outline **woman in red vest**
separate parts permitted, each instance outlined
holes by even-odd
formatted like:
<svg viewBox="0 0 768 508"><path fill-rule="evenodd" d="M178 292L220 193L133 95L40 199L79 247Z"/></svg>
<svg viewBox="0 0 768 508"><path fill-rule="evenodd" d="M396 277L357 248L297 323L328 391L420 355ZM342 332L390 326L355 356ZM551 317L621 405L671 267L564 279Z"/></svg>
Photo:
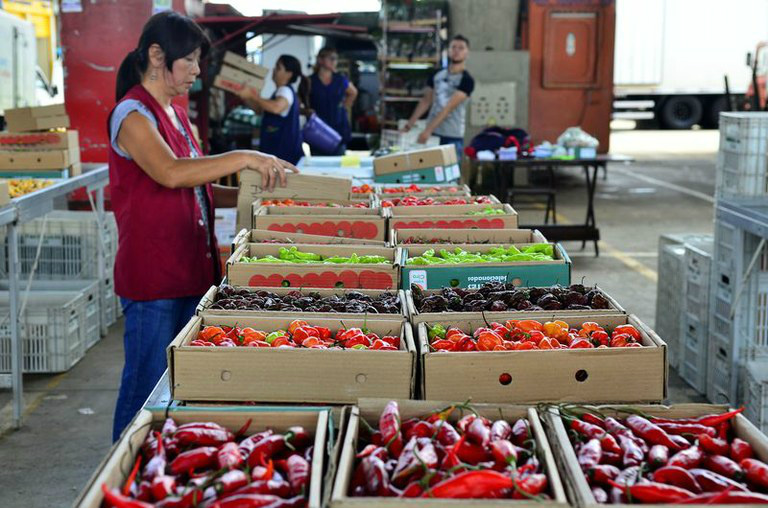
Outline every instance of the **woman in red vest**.
<svg viewBox="0 0 768 508"><path fill-rule="evenodd" d="M166 368L166 347L191 317L203 294L221 279L214 227L214 208L236 206L237 189L212 185L219 178L247 169L261 172L263 186L272 190L276 184L286 185L286 170L297 172L292 165L273 156L254 151L239 150L216 156L204 156L193 135L187 115L172 99L186 94L200 73L199 62L209 50L208 39L199 26L190 19L171 10L152 16L144 27L137 48L126 56L118 72L116 88L116 105L109 118L110 147L109 160L111 199L118 226L119 242L115 266L115 291L120 297L125 316L125 363L114 417L113 440L117 438L146 399Z"/></svg>

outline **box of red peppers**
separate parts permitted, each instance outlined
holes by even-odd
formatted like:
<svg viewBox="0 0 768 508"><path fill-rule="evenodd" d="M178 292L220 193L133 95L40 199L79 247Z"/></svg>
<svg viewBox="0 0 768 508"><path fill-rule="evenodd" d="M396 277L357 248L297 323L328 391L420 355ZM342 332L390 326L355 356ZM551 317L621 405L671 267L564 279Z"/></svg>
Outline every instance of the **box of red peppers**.
<svg viewBox="0 0 768 508"><path fill-rule="evenodd" d="M551 449L535 410L525 406L493 405L404 400L360 400L348 423L331 499L332 508L372 506L378 507L429 506L479 506L486 507L527 506L562 507L568 506L564 491Z"/></svg>
<svg viewBox="0 0 768 508"><path fill-rule="evenodd" d="M768 438L741 414L744 408L732 410L724 406L701 404L680 404L671 406L581 406L569 405L547 411L544 419L571 501L581 507L596 508L600 505L626 506L630 504L692 506L768 504Z"/></svg>
<svg viewBox="0 0 768 508"><path fill-rule="evenodd" d="M413 396L416 372L416 350L410 325L401 321L360 318L337 319L280 317L262 317L242 315L217 316L205 314L193 317L167 349L172 397L176 400L205 401L243 401L305 403L355 403L359 397L389 397L408 398Z"/></svg>
<svg viewBox="0 0 768 508"><path fill-rule="evenodd" d="M91 478L74 506L81 508L96 508L102 506L129 507L189 507L202 506L224 508L247 506L271 506L275 508L322 508L326 477L334 477L336 437L329 410L321 408L239 408L235 410L175 408L165 412L140 411Z"/></svg>

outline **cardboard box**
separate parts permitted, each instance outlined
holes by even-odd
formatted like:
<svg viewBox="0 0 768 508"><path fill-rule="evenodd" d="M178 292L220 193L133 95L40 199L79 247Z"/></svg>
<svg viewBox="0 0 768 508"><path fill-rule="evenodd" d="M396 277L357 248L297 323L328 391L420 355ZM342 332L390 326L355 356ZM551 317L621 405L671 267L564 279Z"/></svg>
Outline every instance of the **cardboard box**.
<svg viewBox="0 0 768 508"><path fill-rule="evenodd" d="M249 74L253 75L265 81L268 77L270 72L269 68L255 64L249 61L245 57L231 51L227 51L224 56L223 60L224 64L227 64Z"/></svg>
<svg viewBox="0 0 768 508"><path fill-rule="evenodd" d="M375 186L375 193L379 198L384 199L391 197L402 197L413 196L424 197L447 196L469 196L472 194L470 189L467 185L455 184L443 184L423 186L421 191L405 192L395 190L404 188L405 186L388 184L386 185L379 185Z"/></svg>
<svg viewBox="0 0 768 508"><path fill-rule="evenodd" d="M353 253L360 255L380 255L392 260L392 264L303 264L281 263L243 263L238 261L242 256L261 257L268 255L278 256L280 248L288 246L277 244L246 244L239 247L227 262L227 283L238 286L311 288L382 289L399 289L399 272L402 261L402 252L398 249L357 245L332 246L316 245L295 245L301 250L328 256L338 255L349 256Z"/></svg>
<svg viewBox="0 0 768 508"><path fill-rule="evenodd" d="M246 72L241 69L227 65L223 65L220 70L218 77L237 83L245 87L251 87L260 90L264 87L265 79L261 77Z"/></svg>
<svg viewBox="0 0 768 508"><path fill-rule="evenodd" d="M274 408L208 408L177 408L168 408L167 415L180 424L204 421L216 422L235 433L251 419L246 435L251 435L269 429L283 433L293 426L303 426L314 438L308 497L308 508L322 508L323 490L327 477L334 477L336 458L334 444L335 434L329 410L325 408L296 407ZM141 410L108 453L88 482L73 506L77 508L100 508L104 497L100 485L105 484L112 488L122 488L135 461L136 454L150 430L159 430L166 418L166 412ZM324 476L324 467L329 473Z"/></svg>
<svg viewBox="0 0 768 508"><path fill-rule="evenodd" d="M289 174L286 187L276 186L271 192L261 187L261 175L254 171L245 170L239 173L240 185L238 195L238 230L251 227L252 215L252 205L255 200L261 198L267 199L304 198L338 200L348 200L351 194L352 182L351 178L345 177L299 174Z"/></svg>
<svg viewBox="0 0 768 508"><path fill-rule="evenodd" d="M259 198L254 201L252 205L255 214L259 208L265 208L263 214L274 215L314 215L318 214L327 215L380 215L378 204L371 198L364 200L341 200L302 198L296 199L294 201L310 203L308 206L290 205L281 205L267 204L271 200L264 198ZM326 206L330 204L341 205L339 206ZM359 204L365 204L367 207L360 207Z"/></svg>
<svg viewBox="0 0 768 508"><path fill-rule="evenodd" d="M259 207L254 210L252 227L256 229L292 233L300 233L327 236L335 236L347 238L359 238L365 240L385 241L387 237L387 210L364 208L292 207ZM254 206L259 205L257 200Z"/></svg>
<svg viewBox="0 0 768 508"><path fill-rule="evenodd" d="M422 313L417 310L411 289L406 290L405 295L408 311L409 321L415 325L422 322L433 323L456 320L468 321L486 319L498 322L503 322L513 319L534 319L548 321L556 319L560 316L573 316L618 315L627 313L623 307L612 297L606 292L600 288L596 287L609 304L609 309L572 310L550 311L512 311L494 312L490 311L476 312L430 312ZM427 290L422 292L427 296L441 293L441 290Z"/></svg>
<svg viewBox="0 0 768 508"><path fill-rule="evenodd" d="M449 205L401 207L392 207L390 211L391 215L390 225L391 229L399 229L403 228L412 229L424 228L431 229L513 229L518 227L518 213L508 204L474 204L472 205ZM484 211L486 208L503 209L507 214L491 215L470 215L471 212Z"/></svg>
<svg viewBox="0 0 768 508"><path fill-rule="evenodd" d="M596 508L607 505L597 503L585 478L574 451L562 420L556 409L553 408L542 415L547 435L553 448L558 466L563 475L565 487L572 504L585 508ZM666 418L693 418L709 414L717 414L725 412L730 408L726 406L705 404L677 404L669 406L650 405L614 406L598 406L593 408L602 414L624 419L630 412L623 412L622 407L631 411L639 410L643 414ZM739 414L731 421L735 435L752 445L756 458L765 462L768 461L768 438L744 416ZM703 508L712 504L671 504L646 504L655 508L681 506ZM638 505L617 504L612 506L627 508Z"/></svg>
<svg viewBox="0 0 768 508"><path fill-rule="evenodd" d="M230 253L234 252L238 246L248 243L273 243L296 244L324 244L347 245L368 245L382 247L386 247L386 242L382 241L319 235L251 229L242 229L235 237L231 245L231 249Z"/></svg>
<svg viewBox="0 0 768 508"><path fill-rule="evenodd" d="M477 198L487 198L490 204L501 204L496 195L478 196L424 196L413 196L419 199L430 199L435 205L417 205L417 206L401 204L399 200L405 199L396 197L382 196L377 198L382 204L382 206L393 208L419 208L423 206L461 206L454 201L458 200L465 200L469 204L479 205L484 203L478 203L472 202ZM454 204L447 204L450 200Z"/></svg>
<svg viewBox="0 0 768 508"><path fill-rule="evenodd" d="M577 349L481 352L430 352L425 323L417 324L417 338L422 368L422 393L426 399L451 399L484 402L538 403L543 402L592 402L596 403L635 402L658 403L667 397L667 346L660 338L634 315L593 316L558 317L572 326L581 326L584 322L593 321L609 330L624 324L633 324L642 333L642 348ZM484 319L476 320L446 320L439 324L456 327L470 334L478 327L487 326ZM501 374L511 374L512 383L501 384Z"/></svg>
<svg viewBox="0 0 768 508"><path fill-rule="evenodd" d="M431 245L412 245L403 248L402 289L410 289L412 283L426 289L438 289L444 287L457 287L475 289L480 287L487 282L510 282L518 286L533 286L570 285L572 262L560 244L553 244L555 259L550 261L540 261L500 263L478 263L431 265L407 265L407 259L422 254L428 250L453 249L457 245L447 244L435 244ZM469 252L481 252L492 248L506 245L487 244L480 246L464 246Z"/></svg>
<svg viewBox="0 0 768 508"><path fill-rule="evenodd" d="M7 151L0 151L0 170L58 170L67 168L75 164L79 164L79 150L40 150L28 151L11 150Z"/></svg>
<svg viewBox="0 0 768 508"><path fill-rule="evenodd" d="M6 109L4 113L7 130L11 132L19 132L45 130L59 128L68 128L70 125L64 103L54 105L37 107L27 107L11 109Z"/></svg>
<svg viewBox="0 0 768 508"><path fill-rule="evenodd" d="M460 176L459 162L454 145L442 145L438 147L409 151L375 158L373 162L376 183L403 183L407 184L414 183L418 184L425 183L444 183L458 180Z"/></svg>
<svg viewBox="0 0 768 508"><path fill-rule="evenodd" d="M416 376L416 351L411 328L408 323L390 320L304 318L311 324L328 327L334 332L343 327L366 327L378 335L401 334L401 347L399 351L256 348L198 347L188 346L197 336L202 325L246 326L265 331L286 329L296 317L212 316L194 316L168 347L168 360L172 397L176 400L199 400L322 403L355 403L359 397L409 398L413 396Z"/></svg>
<svg viewBox="0 0 768 508"><path fill-rule="evenodd" d="M214 79L213 86L220 89L236 94L246 88L251 88L254 94L258 95L265 84L255 78L251 79L249 83L244 83L237 81L226 75L219 74Z"/></svg>
<svg viewBox="0 0 768 508"><path fill-rule="evenodd" d="M407 315L407 308L405 292L396 289L400 300L400 312L396 314L370 313L317 312L269 311L251 311L214 309L210 308L216 300L219 290L217 286L212 286L203 297L196 310L197 315L204 314L214 316L240 315L255 316L286 316L304 319L308 317L344 319L355 318L373 318L379 320L385 320L404 321ZM237 289L253 292L265 290L281 296L297 291L304 295L310 293L319 294L323 297L342 295L349 290L339 289L311 289L255 287L241 287ZM385 290L372 290L356 289L355 292L364 294L374 298L386 292Z"/></svg>
<svg viewBox="0 0 768 508"><path fill-rule="evenodd" d="M11 199L10 196L10 187L8 181L4 180L0 180L0 207L3 207L9 204Z"/></svg>
<svg viewBox="0 0 768 508"><path fill-rule="evenodd" d="M518 244L547 243L546 239L538 230L520 229L441 229L433 231L422 229L401 229L397 230L391 229L390 234L390 241L391 245L404 246L418 244L447 243L460 245L473 244Z"/></svg>
<svg viewBox="0 0 768 508"><path fill-rule="evenodd" d="M481 415L493 420L504 418L512 423L520 418L527 418L536 444L535 449L543 470L548 477L550 500L543 501L498 499L464 499L458 500L409 498L353 497L349 496L350 485L356 465L355 455L360 451L359 436L367 426L361 420L376 428L380 414L389 400L360 399L358 407L354 407L345 432L344 441L331 499L331 508L359 508L373 506L377 508L430 507L449 506L469 506L481 508L537 507L564 508L569 506L556 464L553 452L536 411L526 406L473 404L472 408ZM415 417L422 417L432 412L440 410L458 402L446 402L403 400L397 400L402 422ZM454 411L448 420L455 424L462 415L462 411Z"/></svg>
<svg viewBox="0 0 768 508"><path fill-rule="evenodd" d="M78 131L74 130L67 130L65 131L29 132L0 132L0 150L60 150L79 151L79 142Z"/></svg>

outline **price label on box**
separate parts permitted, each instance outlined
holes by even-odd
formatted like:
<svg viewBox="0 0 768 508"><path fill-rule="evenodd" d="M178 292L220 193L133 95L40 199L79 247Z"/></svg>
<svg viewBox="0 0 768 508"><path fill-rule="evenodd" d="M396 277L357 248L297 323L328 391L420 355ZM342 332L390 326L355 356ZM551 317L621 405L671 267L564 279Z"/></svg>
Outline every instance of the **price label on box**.
<svg viewBox="0 0 768 508"><path fill-rule="evenodd" d="M414 270L409 272L409 287L414 284L423 289L427 289L427 275L426 271L422 270Z"/></svg>

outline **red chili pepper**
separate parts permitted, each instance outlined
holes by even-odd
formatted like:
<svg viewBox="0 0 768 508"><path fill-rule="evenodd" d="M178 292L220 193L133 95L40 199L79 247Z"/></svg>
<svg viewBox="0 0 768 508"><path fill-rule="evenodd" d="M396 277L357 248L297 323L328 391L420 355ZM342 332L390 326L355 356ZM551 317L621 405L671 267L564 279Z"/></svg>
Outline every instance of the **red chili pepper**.
<svg viewBox="0 0 768 508"><path fill-rule="evenodd" d="M384 445L390 452L393 457L398 458L403 448L402 437L400 431L400 421L399 407L396 401L390 401L385 407L379 419L379 430L382 435L382 440Z"/></svg>
<svg viewBox="0 0 768 508"><path fill-rule="evenodd" d="M286 462L287 476L294 493L297 494L302 493L308 484L310 475L310 463L306 461L303 457L297 454L289 456Z"/></svg>
<svg viewBox="0 0 768 508"><path fill-rule="evenodd" d="M622 466L622 453L614 453L606 451L603 451L601 459L601 464L604 464L616 466Z"/></svg>
<svg viewBox="0 0 768 508"><path fill-rule="evenodd" d="M741 481L744 477L744 471L738 464L729 458L721 455L707 455L702 462L703 467L717 473L737 481Z"/></svg>
<svg viewBox="0 0 768 508"><path fill-rule="evenodd" d="M751 458L754 456L753 451L751 445L747 442L739 438L735 438L730 445L730 457L738 463L745 459Z"/></svg>
<svg viewBox="0 0 768 508"><path fill-rule="evenodd" d="M581 419L586 422L599 427L605 429L605 423L604 419L603 419L598 416L588 412L581 415Z"/></svg>
<svg viewBox="0 0 768 508"><path fill-rule="evenodd" d="M267 430L260 433L254 434L242 440L239 445L239 449L242 456L247 459L250 455L255 447L257 443L273 434L273 430Z"/></svg>
<svg viewBox="0 0 768 508"><path fill-rule="evenodd" d="M704 492L719 492L727 489L748 490L743 485L735 481L713 472L705 469L694 468L689 471L701 487Z"/></svg>
<svg viewBox="0 0 768 508"><path fill-rule="evenodd" d="M615 437L625 436L632 440L645 453L647 446L644 441L636 436L626 427L613 417L607 417L605 420L606 430Z"/></svg>
<svg viewBox="0 0 768 508"><path fill-rule="evenodd" d="M679 424L698 424L710 427L716 427L723 423L728 421L744 411L744 407L731 411L725 413L705 415L697 418L684 418L674 419L655 417L650 418L652 422L658 424L664 423Z"/></svg>
<svg viewBox="0 0 768 508"><path fill-rule="evenodd" d="M151 490L153 498L157 501L164 499L175 492L176 486L176 481L175 477L167 475L158 475L151 481Z"/></svg>
<svg viewBox="0 0 768 508"><path fill-rule="evenodd" d="M219 448L217 455L218 467L221 469L227 468L228 469L235 469L244 463L244 459L240 453L238 445L234 442L227 442Z"/></svg>
<svg viewBox="0 0 768 508"><path fill-rule="evenodd" d="M285 500L274 495L262 494L239 494L218 500L211 505L211 508L259 508L267 506L279 506L279 503Z"/></svg>
<svg viewBox="0 0 768 508"><path fill-rule="evenodd" d="M250 480L247 474L243 470L235 469L224 473L216 482L219 494L225 494L236 491L236 490L249 484Z"/></svg>
<svg viewBox="0 0 768 508"><path fill-rule="evenodd" d="M701 463L704 457L704 455L700 448L695 446L681 451L672 456L668 462L668 466L678 466L687 469L697 468Z"/></svg>
<svg viewBox="0 0 768 508"><path fill-rule="evenodd" d="M285 436L280 434L274 434L264 438L256 443L247 459L248 466L252 468L257 465L261 465L278 453L284 450L286 446Z"/></svg>
<svg viewBox="0 0 768 508"><path fill-rule="evenodd" d="M511 440L515 445L523 447L525 446L525 442L531 438L530 434L529 425L527 419L521 418L515 422L512 426L512 436Z"/></svg>
<svg viewBox="0 0 768 508"><path fill-rule="evenodd" d="M436 424L438 427L437 441L444 446L450 446L458 442L461 437L458 432L453 426L453 425L446 421L441 422Z"/></svg>
<svg viewBox="0 0 768 508"><path fill-rule="evenodd" d="M628 500L627 500L623 490L615 487L611 487L609 494L609 500L610 504L627 504Z"/></svg>
<svg viewBox="0 0 768 508"><path fill-rule="evenodd" d="M115 508L153 508L154 505L126 497L121 494L116 490L110 489L106 484L102 484L102 490L106 504Z"/></svg>
<svg viewBox="0 0 768 508"><path fill-rule="evenodd" d="M614 481L620 485L632 485L636 483L640 477L640 466L631 466L621 471Z"/></svg>
<svg viewBox="0 0 768 508"><path fill-rule="evenodd" d="M694 494L687 490L676 486L653 482L649 482L627 486L623 486L615 482L611 481L611 485L618 488L622 488L627 493L627 497L638 500L643 503L673 503L694 497Z"/></svg>
<svg viewBox="0 0 768 508"><path fill-rule="evenodd" d="M505 439L500 439L490 443L490 450L498 468L503 469L509 465L517 462L518 455L515 446L509 441Z"/></svg>
<svg viewBox="0 0 768 508"><path fill-rule="evenodd" d="M421 497L465 499L497 497L503 490L514 488L514 482L510 477L491 470L465 471L442 481L424 493Z"/></svg>
<svg viewBox="0 0 768 508"><path fill-rule="evenodd" d="M181 429L181 428L174 433L174 438L177 439L181 446L187 446L191 445L200 446L218 446L224 443L229 442L234 440L234 435L226 429L196 428L189 428Z"/></svg>
<svg viewBox="0 0 768 508"><path fill-rule="evenodd" d="M610 434L606 432L600 440L601 447L604 451L620 455L622 451L615 437Z"/></svg>
<svg viewBox="0 0 768 508"><path fill-rule="evenodd" d="M396 463L396 466L392 474L392 481L397 484L406 485L410 477L421 468L421 463L419 455L418 438L412 437L405 445ZM435 455L435 466L438 458ZM434 452L434 448L431 450Z"/></svg>
<svg viewBox="0 0 768 508"><path fill-rule="evenodd" d="M679 504L722 504L741 505L764 504L768 504L768 495L751 492L733 491L725 491L717 493L709 493L690 498Z"/></svg>
<svg viewBox="0 0 768 508"><path fill-rule="evenodd" d="M669 435L662 429L648 420L638 415L631 415L626 418L625 422L629 429L636 435L652 444L657 444L666 446L671 450L679 450L682 448L670 439Z"/></svg>
<svg viewBox="0 0 768 508"><path fill-rule="evenodd" d="M599 439L606 433L605 429L587 422L577 419L573 419L570 423L570 428L578 433L591 439L595 438Z"/></svg>
<svg viewBox="0 0 768 508"><path fill-rule="evenodd" d="M704 434L708 435L712 437L717 437L717 432L715 428L695 423L657 423L658 427L670 434L680 435L685 434L691 434L695 435Z"/></svg>
<svg viewBox="0 0 768 508"><path fill-rule="evenodd" d="M593 496L598 504L608 504L608 495L604 489L600 487L592 487L591 490Z"/></svg>
<svg viewBox="0 0 768 508"><path fill-rule="evenodd" d="M409 498L413 498L420 497L424 491L420 481L416 481L411 483L401 492L400 497Z"/></svg>
<svg viewBox="0 0 768 508"><path fill-rule="evenodd" d="M179 454L171 463L169 467L171 472L176 475L189 472L198 469L204 469L209 468L215 465L218 451L216 447L199 447Z"/></svg>
<svg viewBox="0 0 768 508"><path fill-rule="evenodd" d="M546 490L548 483L547 476L544 474L532 474L527 476L519 477L515 479L515 490L512 494L512 499L526 499L532 496L536 496Z"/></svg>
<svg viewBox="0 0 768 508"><path fill-rule="evenodd" d="M760 487L764 489L768 489L768 466L763 462L756 459L749 458L742 460L739 464L746 474L747 480L752 484Z"/></svg>
<svg viewBox="0 0 768 508"><path fill-rule="evenodd" d="M127 496L130 493L131 487L134 483L142 461L142 457L139 453L137 456L133 467L123 486L122 494Z"/></svg>
<svg viewBox="0 0 768 508"><path fill-rule="evenodd" d="M458 447L456 454L459 459L464 462L471 465L476 465L482 462L486 462L492 460L490 453L484 448L476 444L463 441Z"/></svg>
<svg viewBox="0 0 768 508"><path fill-rule="evenodd" d="M655 482L673 485L686 489L694 493L698 493L702 492L702 489L697 482L692 474L688 470L675 466L667 466L657 470L651 475L651 479Z"/></svg>
<svg viewBox="0 0 768 508"><path fill-rule="evenodd" d="M588 476L592 483L595 483L601 485L609 485L609 480L615 480L621 472L620 468L610 465L596 465L587 471Z"/></svg>
<svg viewBox="0 0 768 508"><path fill-rule="evenodd" d="M469 425L466 431L467 439L481 446L485 447L488 445L490 438L490 430L480 418L475 418Z"/></svg>
<svg viewBox="0 0 768 508"><path fill-rule="evenodd" d="M586 471L596 466L600 463L602 452L602 450L599 439L591 439L586 443L584 444L578 452L577 457L582 470Z"/></svg>
<svg viewBox="0 0 768 508"><path fill-rule="evenodd" d="M365 457L361 462L362 468L365 480L366 491L371 495L376 496L385 496L389 485L389 478L385 463L376 457Z"/></svg>
<svg viewBox="0 0 768 508"><path fill-rule="evenodd" d="M286 498L291 495L291 487L289 483L281 480L262 480L258 481L255 481L232 492L220 495L220 499L236 495L247 494L271 494L282 498ZM222 478L228 474L227 472Z"/></svg>
<svg viewBox="0 0 768 508"><path fill-rule="evenodd" d="M304 448L312 444L313 440L312 436L301 426L295 426L289 428L285 434L286 438L295 448L300 449Z"/></svg>
<svg viewBox="0 0 768 508"><path fill-rule="evenodd" d="M404 424L402 431L406 441L414 437L430 437L430 438L434 435L435 429L434 425L429 422L421 420L413 425L409 426L407 431Z"/></svg>
<svg viewBox="0 0 768 508"><path fill-rule="evenodd" d="M645 455L642 450L634 440L625 435L620 435L619 438L620 446L623 452L622 461L625 467L636 466L640 464L644 459Z"/></svg>
<svg viewBox="0 0 768 508"><path fill-rule="evenodd" d="M661 445L655 445L650 448L648 455L648 461L652 468L657 468L666 465L669 459L669 451L668 447Z"/></svg>
<svg viewBox="0 0 768 508"><path fill-rule="evenodd" d="M166 418L162 428L161 433L164 436L169 436L173 434L178 428L176 422L171 418Z"/></svg>
<svg viewBox="0 0 768 508"><path fill-rule="evenodd" d="M670 434L669 433L670 439L679 444L683 449L687 448L691 446L692 442L682 435Z"/></svg>
<svg viewBox="0 0 768 508"><path fill-rule="evenodd" d="M699 434L697 438L699 446L707 453L717 455L726 455L729 453L730 447L727 441L716 437L712 437L706 434Z"/></svg>
<svg viewBox="0 0 768 508"><path fill-rule="evenodd" d="M490 433L490 441L505 440L509 440L512 434L512 426L505 420L498 420L493 422L491 426Z"/></svg>

